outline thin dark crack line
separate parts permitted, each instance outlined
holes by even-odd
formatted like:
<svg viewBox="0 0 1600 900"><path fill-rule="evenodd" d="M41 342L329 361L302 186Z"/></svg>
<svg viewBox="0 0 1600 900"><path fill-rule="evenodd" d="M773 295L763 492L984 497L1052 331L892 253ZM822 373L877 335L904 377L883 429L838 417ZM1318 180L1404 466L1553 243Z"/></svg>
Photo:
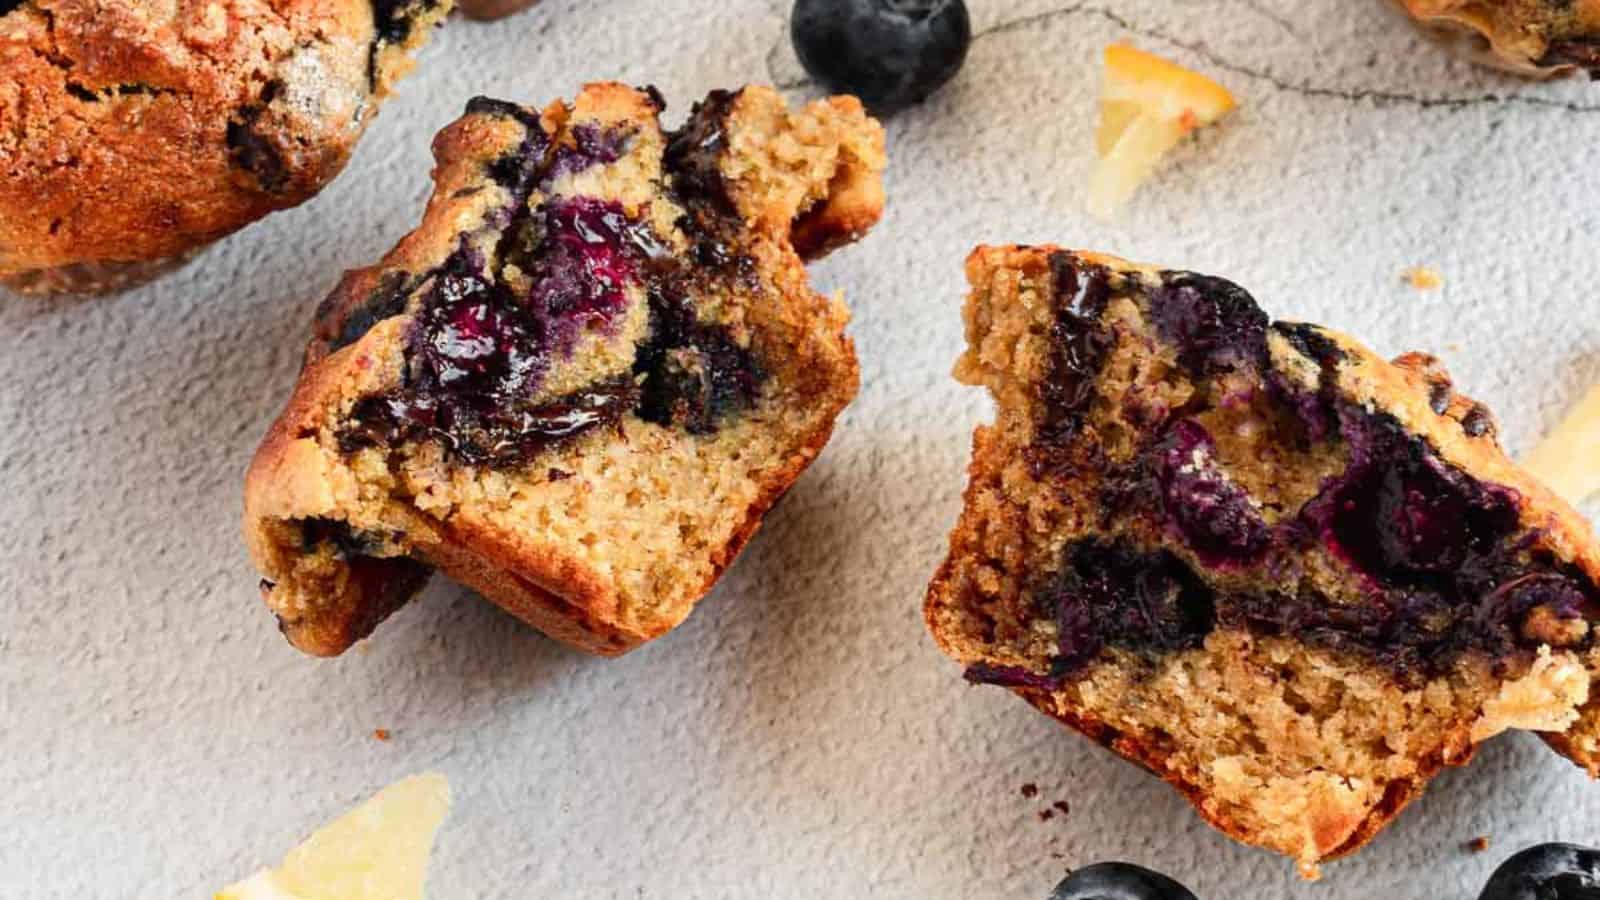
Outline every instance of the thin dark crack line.
<svg viewBox="0 0 1600 900"><path fill-rule="evenodd" d="M1098 16L1132 33L1177 47L1201 57L1216 68L1264 83L1278 90L1311 98L1343 100L1349 102L1369 102L1379 105L1410 105L1418 108L1456 111L1483 105L1521 105L1537 108L1585 114L1600 113L1600 106L1519 94L1504 95L1491 93L1465 97L1428 97L1383 89L1325 87L1291 82L1262 69L1232 62L1201 43L1181 40L1156 29L1140 27L1111 9L1080 3L1022 17L974 33L973 43L989 37L1021 31L1058 19L1081 14ZM769 78L781 90L796 90L813 84L809 77L777 83L775 64L787 28L767 52L766 63Z"/></svg>

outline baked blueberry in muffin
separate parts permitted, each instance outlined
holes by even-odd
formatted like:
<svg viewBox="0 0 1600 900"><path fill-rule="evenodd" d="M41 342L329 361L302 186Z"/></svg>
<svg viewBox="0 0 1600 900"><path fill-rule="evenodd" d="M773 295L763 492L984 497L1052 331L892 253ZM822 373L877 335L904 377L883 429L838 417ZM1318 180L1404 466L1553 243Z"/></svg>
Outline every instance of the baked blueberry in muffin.
<svg viewBox="0 0 1600 900"><path fill-rule="evenodd" d="M1431 34L1478 62L1526 75L1545 77L1583 71L1593 77L1600 76L1600 0L1395 0L1398 5Z"/></svg>
<svg viewBox="0 0 1600 900"><path fill-rule="evenodd" d="M132 286L184 261L205 245L273 211L296 205L312 196L341 170L378 105L411 64L411 53L449 10L452 0L278 0L240 5L200 2L90 4L55 0L0 3L0 215L0 284L24 293L104 292Z"/></svg>
<svg viewBox="0 0 1600 900"><path fill-rule="evenodd" d="M1306 872L1369 841L1443 766L1464 764L1481 741L1513 727L1541 732L1566 755L1594 771L1599 745L1591 684L1600 670L1593 625L1600 608L1600 551L1585 521L1503 455L1489 411L1457 392L1435 359L1412 353L1388 363L1348 337L1313 325L1270 321L1244 289L1222 279L1050 247L983 247L968 258L967 341L956 377L993 393L998 418L976 432L963 513L926 598L925 617L940 647L965 665L969 681L1007 686L1033 705L1172 782L1213 825L1236 838L1292 856Z"/></svg>
<svg viewBox="0 0 1600 900"><path fill-rule="evenodd" d="M480 97L435 139L435 189L421 224L376 265L349 273L321 306L299 384L250 467L246 492L246 537L262 575L262 594L292 644L311 654L337 655L412 596L434 568L449 574L552 636L597 654L619 654L676 626L729 565L771 507L820 451L857 387L858 370L842 301L813 293L801 261L861 236L882 214L883 132L853 98L837 97L791 111L771 88L712 92L675 132L662 131L657 92L597 83L544 111Z"/></svg>

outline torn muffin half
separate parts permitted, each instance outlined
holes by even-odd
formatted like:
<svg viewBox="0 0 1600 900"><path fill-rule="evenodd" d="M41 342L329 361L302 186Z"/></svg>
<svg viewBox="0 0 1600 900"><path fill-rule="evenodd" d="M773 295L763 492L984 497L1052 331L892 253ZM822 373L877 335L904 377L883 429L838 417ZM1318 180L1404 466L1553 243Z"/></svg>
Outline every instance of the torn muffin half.
<svg viewBox="0 0 1600 900"><path fill-rule="evenodd" d="M844 303L814 293L801 262L863 235L882 213L883 132L853 98L833 97L792 112L771 88L712 92L675 132L660 127L663 102L655 91L602 82L542 110L479 97L435 139L435 190L421 224L374 266L350 272L319 308L302 375L286 408L265 439L247 475L244 529L268 605L293 645L316 655L339 654L417 593L434 569L445 572L557 639L598 654L618 655L678 625L733 560L767 512L818 454L859 383Z"/></svg>
<svg viewBox="0 0 1600 900"><path fill-rule="evenodd" d="M968 681L1008 687L1036 707L1169 781L1225 834L1295 858L1305 873L1368 842L1443 766L1464 764L1480 742L1513 727L1540 732L1572 760L1595 769L1599 715L1591 686L1600 671L1593 624L1600 613L1600 551L1585 520L1503 455L1489 410L1459 393L1435 358L1413 353L1387 363L1350 338L1314 325L1271 321L1244 289L1223 279L1053 247L979 247L968 260L967 350L955 369L960 381L989 389L999 410L993 424L977 428L963 511L925 601L926 621L941 648L964 665Z"/></svg>

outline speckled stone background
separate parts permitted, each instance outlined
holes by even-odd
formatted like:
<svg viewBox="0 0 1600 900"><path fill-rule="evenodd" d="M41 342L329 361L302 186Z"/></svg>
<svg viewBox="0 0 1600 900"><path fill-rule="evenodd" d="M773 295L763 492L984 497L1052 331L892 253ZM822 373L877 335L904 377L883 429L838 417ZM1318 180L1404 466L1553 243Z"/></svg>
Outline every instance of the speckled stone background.
<svg viewBox="0 0 1600 900"><path fill-rule="evenodd" d="M1466 389L1498 410L1509 447L1527 448L1600 373L1600 84L1523 84L1449 60L1372 0L973 0L979 38L957 83L889 124L891 208L868 240L814 268L815 283L852 299L864 387L829 448L725 579L681 630L617 662L587 658L550 642L459 587L440 580L358 651L330 663L300 657L276 633L237 535L240 479L253 447L292 385L310 312L341 270L371 261L415 221L428 189L428 138L478 92L542 103L599 77L659 85L678 118L708 88L771 79L808 94L788 47L782 0L547 0L533 11L491 26L454 21L435 40L336 184L312 202L235 235L174 277L113 300L0 302L0 897L192 898L275 859L306 832L390 780L432 767L450 774L457 798L430 877L432 897L1042 898L1067 867L1116 856L1155 865L1187 880L1203 898L1471 900L1496 859L1537 839L1600 840L1600 788L1525 734L1495 740L1469 770L1448 773L1370 848L1308 887L1281 860L1214 835L1172 791L993 689L968 688L922 630L919 600L957 511L971 426L988 415L985 398L947 377L960 345L961 260L977 241L1059 242L1232 276L1278 315L1322 321L1366 337L1384 352L1434 348ZM1120 38L1215 74L1241 97L1240 113L1186 147L1115 226L1087 221L1080 197L1091 164L1098 49ZM1419 293L1399 276L1417 263L1438 268L1446 287ZM1481 834L1495 845L1476 857L1460 845ZM1060 799L1072 809L1043 822L1038 813Z"/></svg>

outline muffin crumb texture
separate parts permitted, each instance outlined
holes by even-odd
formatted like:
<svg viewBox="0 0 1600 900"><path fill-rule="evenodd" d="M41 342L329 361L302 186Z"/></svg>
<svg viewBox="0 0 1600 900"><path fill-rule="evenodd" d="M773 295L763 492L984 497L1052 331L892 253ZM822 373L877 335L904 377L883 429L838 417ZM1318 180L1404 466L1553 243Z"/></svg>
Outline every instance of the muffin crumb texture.
<svg viewBox="0 0 1600 900"><path fill-rule="evenodd" d="M969 681L1007 686L1038 708L1169 780L1218 828L1241 840L1285 853L1313 877L1318 863L1356 850L1398 813L1442 766L1464 764L1478 743L1508 729L1536 730L1579 764L1594 767L1596 717L1590 687L1600 668L1594 637L1600 559L1586 521L1502 454L1488 409L1457 392L1437 359L1418 353L1385 362L1349 338L1318 326L1270 321L1246 291L1223 279L1049 247L983 247L968 260L967 350L956 367L959 380L988 388L999 406L996 421L977 430L963 513L926 601L927 621L942 648L965 665Z"/></svg>
<svg viewBox="0 0 1600 900"><path fill-rule="evenodd" d="M598 83L544 111L480 97L435 140L436 188L422 223L376 266L349 273L320 308L300 385L259 452L247 484L246 536L265 577L263 595L294 645L318 655L341 652L414 594L433 568L442 569L553 636L596 653L620 653L677 625L732 561L764 514L819 452L859 379L844 304L811 291L801 261L864 234L882 212L882 132L853 99L835 98L790 111L770 88L715 92L697 105L680 131L663 132L657 119L665 103L654 90Z"/></svg>

